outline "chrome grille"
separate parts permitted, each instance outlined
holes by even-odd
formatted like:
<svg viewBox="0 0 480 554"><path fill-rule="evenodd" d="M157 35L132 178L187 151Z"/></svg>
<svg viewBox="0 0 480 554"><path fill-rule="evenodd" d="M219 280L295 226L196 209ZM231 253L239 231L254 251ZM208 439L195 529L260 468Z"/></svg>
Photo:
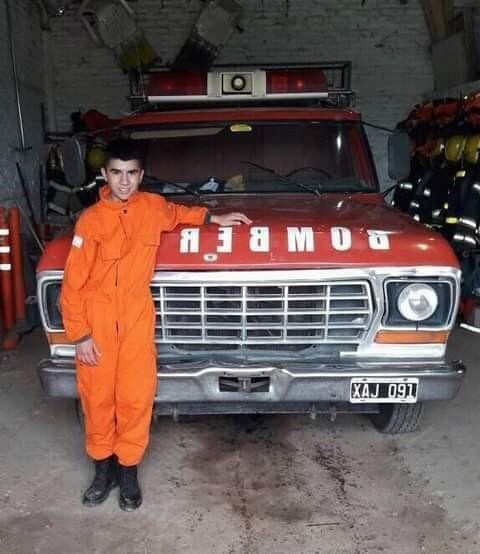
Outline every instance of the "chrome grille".
<svg viewBox="0 0 480 554"><path fill-rule="evenodd" d="M161 283L153 282L151 287L156 313L156 343L208 343L262 344L281 343L285 344L346 343L358 344L362 341L371 324L373 312L370 286L366 280L351 280L284 284L259 282L242 284L177 282Z"/></svg>

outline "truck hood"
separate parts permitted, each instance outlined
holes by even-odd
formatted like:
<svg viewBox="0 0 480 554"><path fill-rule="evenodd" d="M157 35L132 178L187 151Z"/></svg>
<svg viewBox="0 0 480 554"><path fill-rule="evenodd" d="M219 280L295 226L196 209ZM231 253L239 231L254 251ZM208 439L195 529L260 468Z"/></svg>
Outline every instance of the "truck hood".
<svg viewBox="0 0 480 554"><path fill-rule="evenodd" d="M158 270L271 269L282 269L387 266L441 266L458 267L457 259L446 241L440 235L385 204L380 194L324 194L318 197L302 194L205 196L202 201L214 215L232 212L243 212L254 222L250 225L235 226L231 230L212 225L201 227L179 226L172 232L163 234L157 255L156 266ZM63 269L72 238L63 237L52 241L41 260L38 270Z"/></svg>

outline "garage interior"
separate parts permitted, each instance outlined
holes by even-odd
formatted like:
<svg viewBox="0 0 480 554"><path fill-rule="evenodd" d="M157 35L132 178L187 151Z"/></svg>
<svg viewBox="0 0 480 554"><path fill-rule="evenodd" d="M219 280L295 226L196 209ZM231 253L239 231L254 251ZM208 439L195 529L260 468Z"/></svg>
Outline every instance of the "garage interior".
<svg viewBox="0 0 480 554"><path fill-rule="evenodd" d="M457 197L455 213L444 207L460 180L474 191L480 146L476 116L480 111L480 1L470 0L91 0L0 0L0 102L0 230L21 226L7 261L5 236L0 231L0 269L11 266L14 279L8 286L3 270L0 304L0 553L164 553L185 552L218 553L475 553L480 551L479 416L476 411L478 337L475 331L480 324L479 235L480 206L468 191ZM347 62L354 96L352 109L362 114L380 185L388 203L447 237L463 271L460 314L448 341L447 360L460 360L468 367L462 386L453 400L429 402L418 430L400 435L379 434L362 414L204 415L177 421L167 417L155 418L141 477L145 503L136 514L121 514L113 496L93 511L83 507L80 500L92 468L84 452L82 426L73 399L46 397L35 368L50 354L38 307L36 269L46 244L70 228L94 195L99 179L91 173L99 143L90 144L90 185L85 178L73 186L62 177L62 145L73 137L107 127L106 139L118 120L139 107L129 99L141 56L145 66L203 71L223 67ZM410 179L391 179L387 141L395 128L407 131L414 146ZM432 215L432 196L446 214L442 228ZM443 183L444 198L431 193L435 179ZM122 21L107 18L108 13L122 14ZM461 224L474 219L473 232ZM469 137L476 146L468 159Z"/></svg>

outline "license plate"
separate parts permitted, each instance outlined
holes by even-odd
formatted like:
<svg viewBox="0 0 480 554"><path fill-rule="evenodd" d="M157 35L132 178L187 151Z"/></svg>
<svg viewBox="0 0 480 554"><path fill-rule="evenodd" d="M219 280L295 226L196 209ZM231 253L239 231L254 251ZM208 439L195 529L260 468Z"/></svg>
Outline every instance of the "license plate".
<svg viewBox="0 0 480 554"><path fill-rule="evenodd" d="M418 378L375 378L352 378L350 389L350 403L415 403L417 400Z"/></svg>

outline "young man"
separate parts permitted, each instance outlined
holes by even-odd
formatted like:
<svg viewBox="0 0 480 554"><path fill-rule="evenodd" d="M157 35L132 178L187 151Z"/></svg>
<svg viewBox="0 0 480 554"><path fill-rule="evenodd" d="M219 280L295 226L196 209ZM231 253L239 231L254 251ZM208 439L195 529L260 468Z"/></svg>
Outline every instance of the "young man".
<svg viewBox="0 0 480 554"><path fill-rule="evenodd" d="M77 385L85 418L86 450L95 463L95 478L83 497L84 506L94 506L104 501L113 487L120 483L119 505L123 510L130 511L140 507L142 497L137 478L137 466L141 460L148 442L152 407L156 388L156 358L154 342L155 313L149 287L154 268L157 249L162 232L174 229L177 224L201 225L208 222L226 226L252 223L244 214L211 215L206 208L183 206L168 202L162 196L138 191L143 175L140 154L133 140L118 139L109 145L102 174L107 184L100 191L100 200L82 213L77 223L70 253L66 264L60 301L67 338L76 344Z"/></svg>

